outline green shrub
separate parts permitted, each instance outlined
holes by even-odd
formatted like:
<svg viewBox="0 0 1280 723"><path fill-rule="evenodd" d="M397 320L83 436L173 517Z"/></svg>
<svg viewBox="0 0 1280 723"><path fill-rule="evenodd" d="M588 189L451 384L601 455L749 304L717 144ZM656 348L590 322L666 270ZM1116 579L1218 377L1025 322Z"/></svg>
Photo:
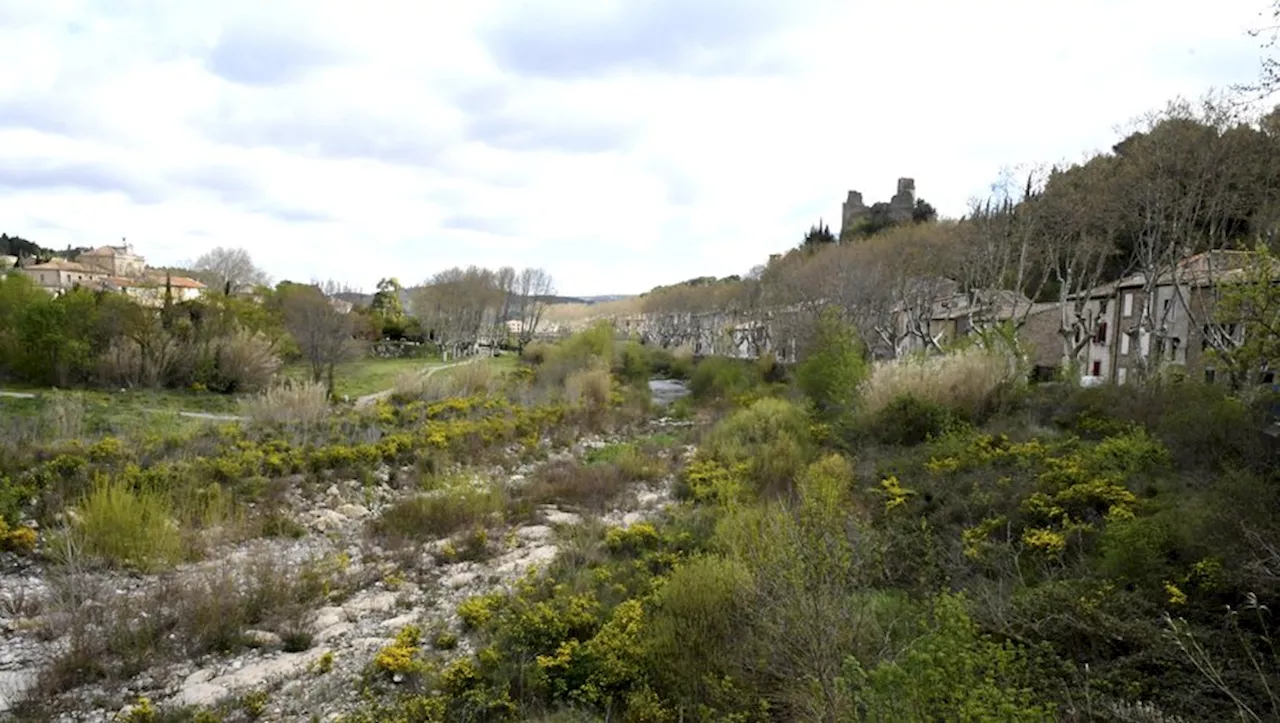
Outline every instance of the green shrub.
<svg viewBox="0 0 1280 723"><path fill-rule="evenodd" d="M865 673L855 658L847 660L842 682L853 699L851 703L863 712L862 720L883 722L948 720L985 721L1050 721L1055 719L1051 707L1039 703L1033 691L1036 681L1023 651L1009 643L1001 644L981 635L966 611L963 596L943 595L936 599L931 616L925 623L928 633L913 643L899 660L882 662Z"/></svg>
<svg viewBox="0 0 1280 723"><path fill-rule="evenodd" d="M964 423L951 410L937 403L921 400L909 394L894 399L866 422L869 435L882 443L906 446L924 443L930 439L940 437Z"/></svg>
<svg viewBox="0 0 1280 723"><path fill-rule="evenodd" d="M808 353L795 369L795 383L814 406L818 418L831 423L837 423L848 419L857 404L860 386L866 378L869 370L866 360L866 351L853 328L842 321L833 309L826 309L820 317Z"/></svg>
<svg viewBox="0 0 1280 723"><path fill-rule="evenodd" d="M114 564L132 566L147 571L169 566L181 560L184 554L184 544L169 499L159 492L149 489L134 490L122 482L107 479L98 481L77 506L75 520L68 531L82 546L82 551L89 556L102 559Z"/></svg>
<svg viewBox="0 0 1280 723"><path fill-rule="evenodd" d="M699 556L676 567L654 597L647 633L646 650L652 669L658 672L659 687L673 699L689 705L710 702L718 688L708 683L734 672L733 662L740 659L739 628L744 591L750 583L750 571L740 562L713 556Z"/></svg>
<svg viewBox="0 0 1280 723"><path fill-rule="evenodd" d="M690 389L692 397L701 402L728 402L747 394L762 385L763 379L759 366L753 363L724 357L709 357L700 361L694 369L690 382Z"/></svg>
<svg viewBox="0 0 1280 723"><path fill-rule="evenodd" d="M645 348L635 341L628 341L617 350L612 369L613 374L624 384L635 385L643 385L648 381L651 371L649 363L649 357L646 353Z"/></svg>
<svg viewBox="0 0 1280 723"><path fill-rule="evenodd" d="M703 447L706 456L731 468L746 465L746 475L758 492L781 492L791 490L794 479L808 461L813 447L807 417L802 409L785 400L766 398L756 402L746 409L737 411L721 422L711 431Z"/></svg>

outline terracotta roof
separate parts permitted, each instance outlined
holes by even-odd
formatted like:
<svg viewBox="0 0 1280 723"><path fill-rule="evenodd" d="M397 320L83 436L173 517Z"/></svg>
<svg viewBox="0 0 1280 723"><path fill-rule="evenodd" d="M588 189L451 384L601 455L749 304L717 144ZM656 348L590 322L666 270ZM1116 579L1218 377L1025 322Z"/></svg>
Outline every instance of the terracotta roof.
<svg viewBox="0 0 1280 723"><path fill-rule="evenodd" d="M58 258L54 258L46 262L24 268L35 270L58 270L105 275L103 271L77 263Z"/></svg>
<svg viewBox="0 0 1280 723"><path fill-rule="evenodd" d="M165 277L161 275L154 275L143 278L121 277L111 277L106 281L120 288L150 288L163 287L167 284ZM179 276L173 276L168 281L173 288L191 288L196 289L205 288L204 284L191 278Z"/></svg>

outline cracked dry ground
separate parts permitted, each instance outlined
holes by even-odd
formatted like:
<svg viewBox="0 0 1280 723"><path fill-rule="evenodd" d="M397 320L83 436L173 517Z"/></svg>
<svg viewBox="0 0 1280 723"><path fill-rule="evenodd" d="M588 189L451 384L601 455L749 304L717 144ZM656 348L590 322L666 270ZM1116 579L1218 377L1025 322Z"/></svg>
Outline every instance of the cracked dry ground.
<svg viewBox="0 0 1280 723"><path fill-rule="evenodd" d="M473 653L456 612L459 603L473 596L503 590L554 560L565 537L584 525L627 526L657 514L669 503L676 471L693 451L670 434L679 424L662 418L636 426L623 435L591 436L557 450L544 438L539 461L464 470L455 486L423 495L412 481L415 469L379 466L368 480L296 485L289 491L287 505L299 526L285 535L213 547L203 559L160 574L145 575L37 564L10 556L0 562L0 720L24 718L20 701L41 698L41 714L62 721L112 721L126 719L144 698L162 710L217 711L218 720L337 720L358 706L361 681L378 651L393 642L397 632L412 624L449 646L438 653L447 659ZM55 695L42 692L52 664L93 666L68 654L73 629L83 636L110 627L116 636L163 625L176 647L184 635L205 636L202 647L235 651L194 653L124 671L76 670L87 682ZM451 535L408 540L377 532L397 505L427 496L465 494L466 487L503 490L507 509ZM654 455L663 462L661 474L626 480L608 497L555 499L556 469L584 466L583 460L618 443L657 434L668 440ZM243 616L246 608L261 613L236 621L215 618ZM536 484L544 487L538 495L525 493Z"/></svg>

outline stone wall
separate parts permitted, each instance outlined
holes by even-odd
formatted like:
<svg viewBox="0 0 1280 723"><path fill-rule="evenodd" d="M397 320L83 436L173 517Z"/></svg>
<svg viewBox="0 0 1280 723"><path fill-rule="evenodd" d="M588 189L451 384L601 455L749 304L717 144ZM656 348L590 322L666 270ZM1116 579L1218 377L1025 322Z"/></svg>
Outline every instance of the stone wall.
<svg viewBox="0 0 1280 723"><path fill-rule="evenodd" d="M893 223L904 223L911 220L916 205L915 182L910 178L899 178L897 184L897 192L886 205L888 217ZM850 190L842 207L842 226L839 238L844 239L859 223L871 214L872 206L865 205L861 192Z"/></svg>

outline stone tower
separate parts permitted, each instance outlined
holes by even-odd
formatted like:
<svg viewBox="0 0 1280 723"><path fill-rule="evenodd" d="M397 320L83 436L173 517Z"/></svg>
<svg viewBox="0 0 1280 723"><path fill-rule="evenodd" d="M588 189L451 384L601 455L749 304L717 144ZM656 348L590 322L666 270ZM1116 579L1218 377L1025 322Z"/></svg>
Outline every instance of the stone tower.
<svg viewBox="0 0 1280 723"><path fill-rule="evenodd" d="M868 215L870 208L864 204L862 195L859 191L849 190L846 201L842 205L842 224L840 238L844 238L845 231L855 227L858 221Z"/></svg>
<svg viewBox="0 0 1280 723"><path fill-rule="evenodd" d="M842 206L842 225L839 238L845 241L859 223L874 212L878 215L882 213L893 223L903 223L911 221L916 202L914 179L909 178L899 178L897 182L897 192L888 203L877 203L870 207L865 204L861 192L850 190Z"/></svg>
<svg viewBox="0 0 1280 723"><path fill-rule="evenodd" d="M910 178L899 178L897 184L897 192L889 203L889 218L896 223L903 223L911 221L916 201L914 180Z"/></svg>

